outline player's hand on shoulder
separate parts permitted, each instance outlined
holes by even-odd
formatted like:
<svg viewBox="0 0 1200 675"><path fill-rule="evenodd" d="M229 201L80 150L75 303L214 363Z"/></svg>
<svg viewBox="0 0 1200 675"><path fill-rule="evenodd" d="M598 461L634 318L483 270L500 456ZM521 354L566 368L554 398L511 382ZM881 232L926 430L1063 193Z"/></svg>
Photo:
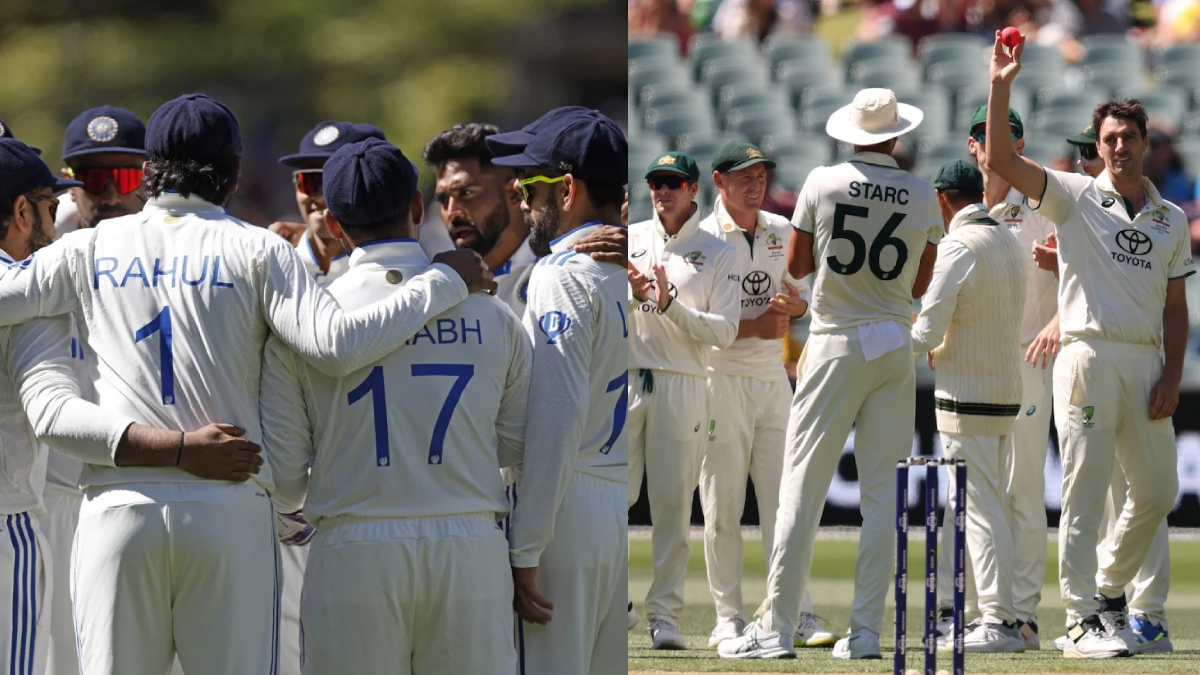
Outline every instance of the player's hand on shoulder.
<svg viewBox="0 0 1200 675"><path fill-rule="evenodd" d="M574 245L573 250L580 253L589 254L596 262L605 262L624 266L628 265L628 242L627 229L620 227L606 225L596 232L582 239Z"/></svg>
<svg viewBox="0 0 1200 675"><path fill-rule="evenodd" d="M197 431L185 434L179 456L179 467L196 476L207 479L243 482L259 472L263 462L260 446L242 437L246 431L234 425L217 423L208 425Z"/></svg>
<svg viewBox="0 0 1200 675"><path fill-rule="evenodd" d="M490 270L481 256L473 250L467 249L455 249L437 254L431 262L438 263L448 266L457 273L467 286L469 293L484 292L494 295L497 289L497 285Z"/></svg>
<svg viewBox="0 0 1200 675"><path fill-rule="evenodd" d="M542 596L536 586L538 567L524 568L513 567L512 571L514 586L514 609L522 619L528 622L544 625L550 622L552 618L553 603Z"/></svg>

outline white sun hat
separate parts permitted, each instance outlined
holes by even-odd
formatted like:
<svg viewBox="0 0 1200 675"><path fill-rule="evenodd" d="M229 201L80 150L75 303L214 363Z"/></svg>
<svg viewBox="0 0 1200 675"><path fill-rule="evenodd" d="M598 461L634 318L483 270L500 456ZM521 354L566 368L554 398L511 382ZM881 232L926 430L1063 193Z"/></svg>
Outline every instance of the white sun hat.
<svg viewBox="0 0 1200 675"><path fill-rule="evenodd" d="M829 118L826 125L826 133L835 139L857 146L873 145L904 134L916 128L923 119L923 112L914 106L897 102L893 90L881 88L869 88L858 91L851 104L838 109Z"/></svg>

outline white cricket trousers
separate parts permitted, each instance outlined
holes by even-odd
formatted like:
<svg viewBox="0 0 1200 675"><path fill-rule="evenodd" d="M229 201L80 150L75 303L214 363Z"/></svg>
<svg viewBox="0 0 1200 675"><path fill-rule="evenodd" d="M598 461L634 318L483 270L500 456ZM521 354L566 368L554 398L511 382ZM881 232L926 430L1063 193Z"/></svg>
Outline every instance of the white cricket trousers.
<svg viewBox="0 0 1200 675"><path fill-rule="evenodd" d="M302 665L304 675L442 675L447 674L512 675L518 666L513 642L512 581L506 538L497 525L495 512L436 518L342 519L324 522L311 543L301 601Z"/></svg>
<svg viewBox="0 0 1200 675"><path fill-rule="evenodd" d="M707 378L655 370L648 371L653 383L653 391L648 391L647 371L637 370L629 383L628 427L629 431L629 478L627 500L630 507L638 500L644 472L646 478L652 525L653 577L646 599L649 620L663 619L677 624L684 605L684 587L690 548L690 527L693 498L698 484L701 458L707 441L708 409Z"/></svg>
<svg viewBox="0 0 1200 675"><path fill-rule="evenodd" d="M51 602L52 612L49 625L49 640L46 675L75 675L79 674L77 643L73 620L70 586L70 573L71 553L83 497L81 492L47 482L44 491L45 514L40 519L50 551L53 569L48 571L50 584L53 589Z"/></svg>
<svg viewBox="0 0 1200 675"><path fill-rule="evenodd" d="M165 675L176 654L185 673L232 675L246 673L277 675L280 582L273 509L264 489L252 482L238 484L209 482L132 484L85 490L73 552L71 585L82 675Z"/></svg>
<svg viewBox="0 0 1200 675"><path fill-rule="evenodd" d="M1162 374L1163 364L1156 347L1088 339L1068 343L1060 353L1054 369L1054 405L1063 463L1062 509L1059 532L1059 577L1068 626L1099 612L1095 593L1118 598L1137 573L1163 520L1173 507L1178 493L1177 458L1172 419L1150 420L1148 415L1149 393ZM1103 567L1098 567L1097 544L1114 462L1118 462L1129 483L1128 492Z"/></svg>
<svg viewBox="0 0 1200 675"><path fill-rule="evenodd" d="M1012 606L1018 621L1035 621L1046 571L1047 525L1045 501L1045 466L1049 445L1049 432L1052 419L1051 394L1052 366L1042 369L1040 363L1036 369L1025 364L1022 368L1023 389L1021 409L1009 437L1010 449L1006 453L1007 465L1004 469L1004 491L1012 536ZM953 528L943 527L939 563L939 591L940 607L952 608L953 573ZM973 585L968 583L966 609L968 618L978 615ZM949 491L947 512L953 513L954 491ZM971 563L967 561L967 581L972 579ZM1023 345L1020 352L1023 364L1028 345Z"/></svg>
<svg viewBox="0 0 1200 675"><path fill-rule="evenodd" d="M0 515L0 598L5 603L0 609L0 654L0 675L43 675L46 666L52 608L52 589L49 578L52 567L48 543L40 530L37 515L31 512Z"/></svg>
<svg viewBox="0 0 1200 675"><path fill-rule="evenodd" d="M540 593L555 605L550 622L544 626L518 621L520 675L623 675L628 672L627 601L628 565L628 522L627 487L620 483L574 472L555 522L554 538L542 553L539 563L538 586Z"/></svg>
<svg viewBox="0 0 1200 675"><path fill-rule="evenodd" d="M993 624L1014 622L1016 618L1013 603L1014 550L1006 505L1007 465L1011 443L1009 437L977 436L940 432L945 444L944 457L965 460L967 464L966 552L970 574L967 579L971 598L971 615ZM939 563L939 596L952 602L953 584L952 562L954 535L953 520L956 509L956 474L951 466L948 471L948 501L945 511L939 562L949 559L951 563L950 571L944 573Z"/></svg>
<svg viewBox="0 0 1200 675"><path fill-rule="evenodd" d="M306 563L309 555L309 545L301 546L287 545L279 542L281 585L280 640L279 649L279 675L301 675L300 653L300 607Z"/></svg>
<svg viewBox="0 0 1200 675"><path fill-rule="evenodd" d="M705 524L704 549L709 588L715 604L718 624L744 615L741 587L743 572L743 541L740 527L745 505L747 476L754 482L765 557L769 559L772 548L787 423L790 386L781 367L778 378L770 379L712 374L709 379L711 429L700 472L700 492Z"/></svg>
<svg viewBox="0 0 1200 675"><path fill-rule="evenodd" d="M855 429L854 450L859 479L863 522L855 568L855 589L850 619L850 630L866 629L881 633L886 595L891 585L894 558L895 464L911 453L915 408L915 378L912 351L905 332L905 346L866 363L854 330L840 334L811 335L798 365L799 379L793 400L787 433L780 501L769 569L767 598L762 607L765 628L789 635L795 632L809 580L815 539L828 491L852 425Z"/></svg>
<svg viewBox="0 0 1200 675"><path fill-rule="evenodd" d="M1144 614L1153 622L1167 628L1165 605L1169 589L1169 569L1170 561L1168 527L1165 518L1159 525L1143 563L1126 589L1130 615ZM1112 552L1115 548L1116 541L1115 537L1117 520L1125 504L1128 485L1119 463L1114 463L1110 490L1101 527L1103 537L1098 552L1098 562L1101 569L1112 564Z"/></svg>

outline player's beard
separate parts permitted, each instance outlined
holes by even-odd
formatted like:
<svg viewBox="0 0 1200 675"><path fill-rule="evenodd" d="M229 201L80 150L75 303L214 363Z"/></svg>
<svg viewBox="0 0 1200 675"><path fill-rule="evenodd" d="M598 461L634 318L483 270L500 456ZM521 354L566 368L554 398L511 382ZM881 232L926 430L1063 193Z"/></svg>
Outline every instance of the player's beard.
<svg viewBox="0 0 1200 675"><path fill-rule="evenodd" d="M48 219L44 218L39 210L38 215L38 221L31 232L28 244L31 255L39 250L52 244L54 240L53 236L46 233L47 229L53 231L53 222L47 223Z"/></svg>
<svg viewBox="0 0 1200 675"><path fill-rule="evenodd" d="M538 213L530 212L525 214L525 221L530 233L530 247L534 254L540 257L551 254L550 242L557 238L561 223L560 212L555 201L556 193L551 195L545 207Z"/></svg>
<svg viewBox="0 0 1200 675"><path fill-rule="evenodd" d="M491 252L503 231L508 228L511 221L510 213L506 205L502 200L494 210L485 216L481 226L476 226L475 223L465 218L456 219L451 222L451 228L468 227L476 232L476 239L467 246L484 257Z"/></svg>

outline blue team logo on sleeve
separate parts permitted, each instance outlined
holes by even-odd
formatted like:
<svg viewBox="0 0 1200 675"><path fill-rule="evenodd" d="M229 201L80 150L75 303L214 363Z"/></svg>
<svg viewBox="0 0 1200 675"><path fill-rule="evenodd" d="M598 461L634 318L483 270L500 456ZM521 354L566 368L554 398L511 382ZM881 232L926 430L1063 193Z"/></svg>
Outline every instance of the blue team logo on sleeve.
<svg viewBox="0 0 1200 675"><path fill-rule="evenodd" d="M539 320L539 326L541 330L549 339L547 343L554 346L556 338L566 333L569 329L571 325L571 319L564 313L560 311L551 311L542 315Z"/></svg>

